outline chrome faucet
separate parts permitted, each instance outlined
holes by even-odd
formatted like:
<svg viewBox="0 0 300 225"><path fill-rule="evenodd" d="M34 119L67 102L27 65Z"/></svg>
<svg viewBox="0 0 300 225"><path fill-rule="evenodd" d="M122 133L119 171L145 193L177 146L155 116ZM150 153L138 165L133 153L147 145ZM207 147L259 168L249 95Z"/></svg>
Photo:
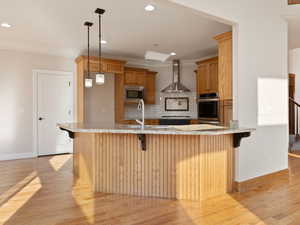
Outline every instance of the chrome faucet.
<svg viewBox="0 0 300 225"><path fill-rule="evenodd" d="M140 111L142 111L142 121L137 119L136 118L136 122L142 126L142 129L144 129L145 120L144 116L145 118L145 106L143 98L142 100L141 98L138 104L137 110Z"/></svg>

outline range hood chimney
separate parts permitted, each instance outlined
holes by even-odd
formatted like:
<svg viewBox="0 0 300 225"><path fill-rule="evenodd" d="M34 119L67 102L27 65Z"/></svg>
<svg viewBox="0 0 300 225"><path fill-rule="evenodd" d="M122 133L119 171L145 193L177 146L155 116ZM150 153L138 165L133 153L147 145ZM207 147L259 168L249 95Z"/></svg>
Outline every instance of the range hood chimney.
<svg viewBox="0 0 300 225"><path fill-rule="evenodd" d="M166 93L177 93L190 92L190 90L183 85L181 84L180 77L181 70L180 69L180 60L173 60L173 70L172 83L161 91L161 92Z"/></svg>

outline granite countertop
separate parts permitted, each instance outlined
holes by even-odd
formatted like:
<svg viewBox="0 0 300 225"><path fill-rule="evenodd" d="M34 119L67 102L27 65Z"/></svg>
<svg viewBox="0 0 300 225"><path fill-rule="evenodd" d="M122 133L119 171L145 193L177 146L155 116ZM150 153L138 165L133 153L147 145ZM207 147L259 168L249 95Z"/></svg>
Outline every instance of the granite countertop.
<svg viewBox="0 0 300 225"><path fill-rule="evenodd" d="M228 128L209 130L187 131L178 130L169 126L151 125L145 125L145 129L141 129L140 125L123 125L117 124L95 123L65 123L61 124L58 124L58 127L76 133L76 132L83 133L117 133L140 134L158 134L187 135L221 135L239 133L252 132L256 129L248 128Z"/></svg>
<svg viewBox="0 0 300 225"><path fill-rule="evenodd" d="M124 120L127 121L135 121L137 118L125 118ZM151 118L146 118L145 116L145 120L159 120L159 118L153 118L155 117ZM138 118L138 119L142 119L140 118Z"/></svg>
<svg viewBox="0 0 300 225"><path fill-rule="evenodd" d="M190 117L155 117L149 118L145 117L145 120L154 120L167 119L171 119L186 120L199 120L198 118ZM125 118L125 120L133 121L134 119L134 122L137 118L129 118ZM138 118L138 119L142 119L140 118Z"/></svg>

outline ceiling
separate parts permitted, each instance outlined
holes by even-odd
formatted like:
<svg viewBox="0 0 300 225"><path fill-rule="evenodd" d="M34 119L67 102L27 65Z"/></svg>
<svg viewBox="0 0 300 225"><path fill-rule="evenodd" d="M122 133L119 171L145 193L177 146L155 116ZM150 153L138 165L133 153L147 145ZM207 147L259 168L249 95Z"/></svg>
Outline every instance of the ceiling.
<svg viewBox="0 0 300 225"><path fill-rule="evenodd" d="M24 1L16 0L2 0L0 10L0 21L9 23L13 26L8 29L0 27L0 49L10 49L73 57L86 52L87 39L86 29L82 24L88 20L95 23L92 29L91 38L91 45L95 55L97 49L98 27L98 18L93 12L97 7L106 9L103 19L103 37L108 43L102 47L105 55L127 58L143 59L146 50L158 51L164 53L177 52L176 58L187 59L196 59L217 53L217 46L212 37L223 32L231 30L230 26L219 23L206 18L191 9L185 8L165 0L91 0L85 1L63 0L28 0ZM156 10L152 12L146 12L143 7L150 3L156 6Z"/></svg>

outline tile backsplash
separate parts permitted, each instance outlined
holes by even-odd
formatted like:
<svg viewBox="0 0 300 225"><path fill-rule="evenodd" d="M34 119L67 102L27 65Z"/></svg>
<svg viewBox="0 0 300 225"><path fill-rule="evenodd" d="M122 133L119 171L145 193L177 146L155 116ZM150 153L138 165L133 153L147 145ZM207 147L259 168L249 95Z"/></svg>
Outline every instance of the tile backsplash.
<svg viewBox="0 0 300 225"><path fill-rule="evenodd" d="M160 112L160 116L188 116L192 118L197 118L197 94L194 92L188 92L184 93L161 93L160 96L160 108L161 108ZM165 98L180 98L182 97L189 98L189 111L165 111Z"/></svg>
<svg viewBox="0 0 300 225"><path fill-rule="evenodd" d="M163 116L189 116L192 118L197 118L197 107L196 94L195 92L185 93L165 94L158 92L160 93L156 93L159 97L157 100L155 105L145 105L145 118L148 119L155 119L160 118ZM164 98L166 97L189 97L190 99L190 111L188 112L165 112L164 109ZM141 118L142 113L137 110L137 104L130 104L125 106L125 119L129 119L130 120L140 118Z"/></svg>
<svg viewBox="0 0 300 225"><path fill-rule="evenodd" d="M158 104L154 105L145 105L145 118L152 119L154 119L159 118L160 112L160 105ZM126 105L125 108L125 119L134 119L134 120L141 117L141 111L140 113L137 109L137 105L133 105L134 104L130 105Z"/></svg>

